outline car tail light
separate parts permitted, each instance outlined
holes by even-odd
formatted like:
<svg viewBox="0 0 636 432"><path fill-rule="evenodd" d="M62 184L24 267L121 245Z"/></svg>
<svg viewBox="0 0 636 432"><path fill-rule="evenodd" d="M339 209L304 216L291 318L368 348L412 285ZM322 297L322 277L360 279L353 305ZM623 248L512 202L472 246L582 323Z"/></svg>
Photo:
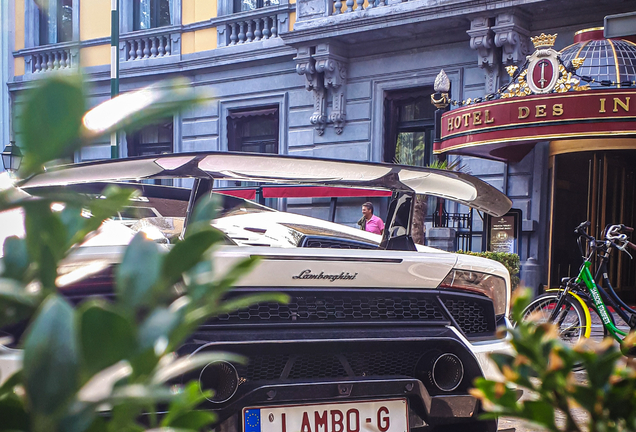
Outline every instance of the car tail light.
<svg viewBox="0 0 636 432"><path fill-rule="evenodd" d="M497 316L507 314L507 292L505 280L502 278L491 274L478 272L467 270L453 269L440 284L440 288L450 288L467 290L482 293L489 297L493 302L495 313Z"/></svg>

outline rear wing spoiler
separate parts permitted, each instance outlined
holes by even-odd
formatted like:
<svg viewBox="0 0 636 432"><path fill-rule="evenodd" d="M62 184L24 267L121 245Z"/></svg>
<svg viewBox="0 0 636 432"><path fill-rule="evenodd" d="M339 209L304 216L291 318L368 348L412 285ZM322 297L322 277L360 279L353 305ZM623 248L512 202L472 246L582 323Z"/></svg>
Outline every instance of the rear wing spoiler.
<svg viewBox="0 0 636 432"><path fill-rule="evenodd" d="M464 173L428 168L380 163L262 154L227 152L201 152L150 156L113 160L105 160L55 167L22 181L17 185L22 187L61 186L70 184L170 178L195 178L190 207L192 207L197 198L210 191L214 180L246 181L287 184L317 185L391 191L392 195L384 236L381 247L389 249L416 250L410 236L415 194L431 195L452 200L495 216L501 216L508 212L512 204L508 197L492 186L473 176Z"/></svg>

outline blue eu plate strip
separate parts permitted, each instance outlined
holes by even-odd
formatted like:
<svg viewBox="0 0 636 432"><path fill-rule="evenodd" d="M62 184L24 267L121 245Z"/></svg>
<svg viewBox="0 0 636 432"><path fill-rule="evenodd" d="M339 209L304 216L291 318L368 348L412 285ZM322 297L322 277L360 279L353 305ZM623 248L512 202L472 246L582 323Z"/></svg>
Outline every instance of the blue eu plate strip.
<svg viewBox="0 0 636 432"><path fill-rule="evenodd" d="M260 432L261 430L260 413L260 409L250 409L245 411L245 428L244 432Z"/></svg>

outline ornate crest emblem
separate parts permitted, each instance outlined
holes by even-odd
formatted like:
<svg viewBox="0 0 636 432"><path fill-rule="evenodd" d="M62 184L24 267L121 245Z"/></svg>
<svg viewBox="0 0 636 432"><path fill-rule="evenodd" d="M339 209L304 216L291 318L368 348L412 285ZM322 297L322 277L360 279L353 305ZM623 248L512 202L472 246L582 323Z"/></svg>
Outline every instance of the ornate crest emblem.
<svg viewBox="0 0 636 432"><path fill-rule="evenodd" d="M527 80L528 86L535 94L542 94L551 92L554 88L559 77L559 66L558 59L559 53L552 48L556 39L556 35L548 35L542 34L539 36L530 38L536 49L534 53L530 56L527 71Z"/></svg>
<svg viewBox="0 0 636 432"><path fill-rule="evenodd" d="M532 94L544 94L554 92L562 93L572 90L578 91L589 90L589 85L580 85L579 79L572 74L583 64L584 59L576 58L572 60L572 68L567 70L560 60L560 53L553 49L557 35L547 35L543 34L530 38L535 48L535 52L527 58L527 67L518 74L516 65L505 67L508 73L514 80L501 94L501 98L524 96Z"/></svg>

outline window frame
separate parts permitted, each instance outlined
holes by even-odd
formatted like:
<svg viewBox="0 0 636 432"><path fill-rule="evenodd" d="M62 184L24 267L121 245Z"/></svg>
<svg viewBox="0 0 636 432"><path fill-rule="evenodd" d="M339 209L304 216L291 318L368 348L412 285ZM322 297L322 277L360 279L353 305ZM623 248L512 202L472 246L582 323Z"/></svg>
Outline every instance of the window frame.
<svg viewBox="0 0 636 432"><path fill-rule="evenodd" d="M53 14L54 18L53 23L54 25L48 29L49 36L54 34L56 42L44 44L40 44L40 9L37 5L34 0L25 0L25 47L29 48L79 41L79 37L80 29L79 24L80 10L80 0L72 0L72 36L71 41L61 42L57 41L58 37L58 27L57 25L59 16L58 12L59 0L43 0L49 3L49 14Z"/></svg>
<svg viewBox="0 0 636 432"><path fill-rule="evenodd" d="M180 26L182 23L182 0L169 0L171 5L170 7L172 14L170 18L171 22L168 26L155 27L150 29L134 30L134 6L132 1L128 0L119 0L120 20L120 34L135 32L142 32L153 31L157 29L165 28L173 26Z"/></svg>
<svg viewBox="0 0 636 432"><path fill-rule="evenodd" d="M398 134L402 132L422 132L429 134L434 128L435 123L434 116L434 109L432 109L433 117L425 119L405 121L400 120L400 107L416 102L419 98L429 102L429 98L435 92L431 86L422 87L386 92L384 99L385 113L384 121L385 125L385 130L382 159L384 162L393 163L396 154L397 146ZM432 151L434 143L432 139L431 142L426 142L424 155L423 166L429 165L432 161Z"/></svg>
<svg viewBox="0 0 636 432"><path fill-rule="evenodd" d="M227 123L228 151L245 152L242 148L245 144L244 136L240 143L236 140L240 138L236 136L238 127L248 123L250 119L262 118L271 116L274 123L276 132L271 135L275 138L276 151L275 153L260 151L257 153L280 154L280 144L279 140L280 124L280 108L276 105L272 106L254 107L246 109L232 110L228 110ZM274 110L276 111L269 114L247 114L250 113L256 113L260 111L269 111ZM259 147L263 147L263 143L259 143Z"/></svg>

